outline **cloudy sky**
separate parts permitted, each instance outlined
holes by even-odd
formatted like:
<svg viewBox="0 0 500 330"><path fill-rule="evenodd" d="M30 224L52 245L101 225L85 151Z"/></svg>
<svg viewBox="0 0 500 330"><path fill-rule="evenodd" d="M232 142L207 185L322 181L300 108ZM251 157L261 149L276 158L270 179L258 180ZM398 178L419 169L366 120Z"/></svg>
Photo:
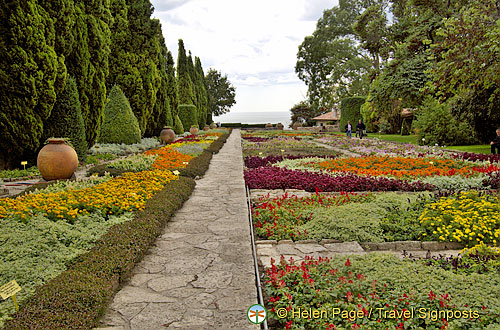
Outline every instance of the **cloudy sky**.
<svg viewBox="0 0 500 330"><path fill-rule="evenodd" d="M177 59L177 43L179 38L183 38L186 50L191 50L194 56L200 57L204 69L213 68L226 74L236 88L236 104L230 112L253 111L287 111L296 103L305 98L307 88L297 77L294 70L298 47L306 36L313 33L317 20L321 17L324 10L338 4L336 0L151 0L155 8L154 17L160 18L167 45Z"/></svg>

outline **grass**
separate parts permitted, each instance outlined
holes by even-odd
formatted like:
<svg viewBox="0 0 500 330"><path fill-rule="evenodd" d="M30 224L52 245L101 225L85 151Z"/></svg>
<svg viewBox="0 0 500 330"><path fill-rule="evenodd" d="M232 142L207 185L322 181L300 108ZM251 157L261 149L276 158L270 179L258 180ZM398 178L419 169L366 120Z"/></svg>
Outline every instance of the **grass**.
<svg viewBox="0 0 500 330"><path fill-rule="evenodd" d="M446 149L451 150L455 150L467 152L476 153L488 154L492 152L489 145L470 145L468 146L447 146Z"/></svg>
<svg viewBox="0 0 500 330"><path fill-rule="evenodd" d="M381 133L383 134L375 133L368 133L368 137L371 138L379 138L382 140L395 142L404 143L417 144L415 139L417 139L415 135L407 135L403 136L398 134L387 134Z"/></svg>

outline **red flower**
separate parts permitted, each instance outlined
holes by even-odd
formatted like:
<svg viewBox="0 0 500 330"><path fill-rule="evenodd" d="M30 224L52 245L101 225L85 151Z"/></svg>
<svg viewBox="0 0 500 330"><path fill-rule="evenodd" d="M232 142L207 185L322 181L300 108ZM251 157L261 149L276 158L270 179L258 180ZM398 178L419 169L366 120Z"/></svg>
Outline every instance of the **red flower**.
<svg viewBox="0 0 500 330"><path fill-rule="evenodd" d="M291 328L293 323L291 320L287 322L286 325L285 324L287 330Z"/></svg>
<svg viewBox="0 0 500 330"><path fill-rule="evenodd" d="M350 263L349 257L345 263L345 266L349 267L350 265L351 267L351 261Z"/></svg>

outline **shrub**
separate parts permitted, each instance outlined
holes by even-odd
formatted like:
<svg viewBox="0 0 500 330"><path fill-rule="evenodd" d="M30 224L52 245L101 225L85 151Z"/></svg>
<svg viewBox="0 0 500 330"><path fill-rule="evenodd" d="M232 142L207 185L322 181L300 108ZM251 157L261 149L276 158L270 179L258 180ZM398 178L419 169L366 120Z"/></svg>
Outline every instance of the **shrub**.
<svg viewBox="0 0 500 330"><path fill-rule="evenodd" d="M134 114L126 97L119 86L115 85L111 90L104 110L104 118L100 133L99 140L100 143L119 143L130 144L139 143L141 140L141 132L138 121Z"/></svg>
<svg viewBox="0 0 500 330"><path fill-rule="evenodd" d="M420 110L416 112L416 117L413 123L413 128L418 136L418 140L420 144L432 145L436 144L443 145L449 145L472 144L474 141L474 133L469 125L466 121L460 121L459 123L451 113L449 107L446 103L440 103L434 99L428 96ZM421 140L425 138L425 143Z"/></svg>
<svg viewBox="0 0 500 330"><path fill-rule="evenodd" d="M207 148L206 150L211 152L215 154L219 152L219 151L227 140L230 134L231 133L222 135Z"/></svg>
<svg viewBox="0 0 500 330"><path fill-rule="evenodd" d="M353 130L355 130L356 125L362 117L360 111L361 106L365 103L365 97L348 97L350 98L345 98L341 100L341 110L340 125L340 129L342 132L349 119L353 126Z"/></svg>
<svg viewBox="0 0 500 330"><path fill-rule="evenodd" d="M184 131L188 131L191 126L192 128L192 125L197 125L198 121L197 120L197 113L196 106L188 104L179 104L178 109L178 114L183 126L184 130Z"/></svg>
<svg viewBox="0 0 500 330"><path fill-rule="evenodd" d="M188 198L195 186L194 180L181 176L179 180L171 181L167 187L148 200L146 207L143 211L136 211L134 219L114 226L104 235L99 240L89 252L78 257L69 264L69 269L39 288L31 298L21 308L6 325L7 329L53 330L58 329L86 329L96 327L99 318L103 313L114 293L118 288L118 283L124 281L129 275L135 263L141 260L148 248L162 231L165 224L175 212Z"/></svg>
<svg viewBox="0 0 500 330"><path fill-rule="evenodd" d="M201 154L191 160L187 166L179 170L181 176L184 176L192 178L201 177L207 170L210 164L210 160L211 160L213 155L212 152L207 151L203 151Z"/></svg>
<svg viewBox="0 0 500 330"><path fill-rule="evenodd" d="M174 118L174 124L173 129L175 133L179 135L184 133L184 127L182 123L182 122L177 114L176 114Z"/></svg>
<svg viewBox="0 0 500 330"><path fill-rule="evenodd" d="M52 137L69 139L78 156L79 162L85 162L87 153L87 146L85 128L81 110L81 106L79 98L77 86L75 81L72 77L68 77L64 89L58 96L50 117L45 125L44 136L47 138Z"/></svg>

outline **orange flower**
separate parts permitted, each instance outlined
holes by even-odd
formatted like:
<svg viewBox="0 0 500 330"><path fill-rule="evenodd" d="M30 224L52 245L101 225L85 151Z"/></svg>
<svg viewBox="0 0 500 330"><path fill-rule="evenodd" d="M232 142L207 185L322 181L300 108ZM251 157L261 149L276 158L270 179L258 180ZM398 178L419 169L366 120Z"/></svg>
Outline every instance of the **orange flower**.
<svg viewBox="0 0 500 330"><path fill-rule="evenodd" d="M186 167L190 160L195 157L187 155L181 153L173 149L172 145L170 145L159 149L146 151L145 155L158 155L158 156L155 162L152 166L152 168L159 169L167 169L182 168Z"/></svg>

